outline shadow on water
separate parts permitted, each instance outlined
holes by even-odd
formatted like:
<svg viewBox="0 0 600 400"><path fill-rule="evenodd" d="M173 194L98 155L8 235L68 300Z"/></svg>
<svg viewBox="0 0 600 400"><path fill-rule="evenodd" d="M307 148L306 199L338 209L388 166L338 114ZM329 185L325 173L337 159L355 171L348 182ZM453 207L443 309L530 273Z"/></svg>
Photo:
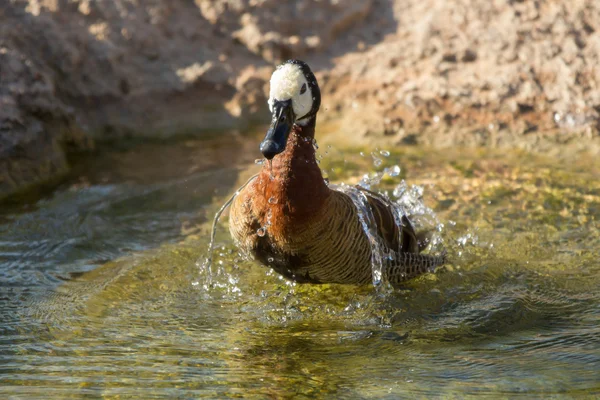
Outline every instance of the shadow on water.
<svg viewBox="0 0 600 400"><path fill-rule="evenodd" d="M599 392L600 344L600 263L597 257L600 241L597 219L600 208L599 163L584 159L568 164L528 156L476 151L433 151L410 147L386 156L322 149L322 166L333 181L357 182L363 172L388 169L399 173L381 175L376 187L398 198L410 192L434 210L414 217L420 225L432 225L439 231L436 246L448 248L453 263L394 290L334 285L294 285L262 267L240 258L227 233L225 218L217 236L212 285L207 285L207 273L198 266L205 255L210 218L223 198L252 173L255 145L232 154L216 143L190 142L157 149L107 156L97 175L90 173L85 184L73 182L24 213L9 216L2 229L2 285L0 351L4 386L0 392L36 396L73 396L84 395L166 397L316 397L389 398L443 395L586 395L592 397ZM16 230L17 221L28 220L40 225ZM149 173L136 176L138 168L150 160ZM185 170L202 162L209 163L198 170ZM190 222L182 236L182 226L187 217ZM75 244L63 245L71 237Z"/></svg>

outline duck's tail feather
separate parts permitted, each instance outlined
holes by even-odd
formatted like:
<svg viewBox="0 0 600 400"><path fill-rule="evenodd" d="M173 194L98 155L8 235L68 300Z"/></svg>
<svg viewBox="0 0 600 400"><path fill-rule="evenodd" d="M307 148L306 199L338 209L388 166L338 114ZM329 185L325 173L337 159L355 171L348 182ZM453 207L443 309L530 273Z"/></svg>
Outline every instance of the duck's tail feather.
<svg viewBox="0 0 600 400"><path fill-rule="evenodd" d="M409 253L402 253L398 254L395 260L388 267L385 272L388 281L393 285L415 277L428 272L432 272L436 268L446 263L446 251L444 251L440 254L436 255Z"/></svg>

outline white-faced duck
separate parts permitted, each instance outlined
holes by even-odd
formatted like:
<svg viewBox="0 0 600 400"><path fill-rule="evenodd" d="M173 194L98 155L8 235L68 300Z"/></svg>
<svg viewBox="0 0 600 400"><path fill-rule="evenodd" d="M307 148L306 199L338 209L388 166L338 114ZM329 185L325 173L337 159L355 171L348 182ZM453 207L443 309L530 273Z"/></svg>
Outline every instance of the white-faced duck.
<svg viewBox="0 0 600 400"><path fill-rule="evenodd" d="M321 96L317 80L307 64L298 60L289 60L277 68L271 77L269 107L272 113L272 123L260 145L260 151L269 162L264 163L259 174L242 189L231 205L230 220L230 232L240 249L289 279L302 283L330 283L363 284L372 282L372 245L360 219L359 211L348 194L330 188L323 177L315 155L314 139L317 113L321 102ZM366 198L384 248L380 249L385 255L382 274L392 285L430 271L445 262L444 255L419 254L425 244L406 217L396 218L389 201L382 196L364 189L356 188Z"/></svg>

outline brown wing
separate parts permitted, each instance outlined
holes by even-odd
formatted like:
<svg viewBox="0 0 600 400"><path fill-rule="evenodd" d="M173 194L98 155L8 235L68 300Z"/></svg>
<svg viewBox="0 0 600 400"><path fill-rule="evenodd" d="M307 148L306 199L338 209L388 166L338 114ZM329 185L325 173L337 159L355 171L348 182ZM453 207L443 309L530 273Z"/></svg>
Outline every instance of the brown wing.
<svg viewBox="0 0 600 400"><path fill-rule="evenodd" d="M402 253L419 253L420 250L418 237L412 225L406 216L402 216L401 221L401 227L398 226L389 200L381 195L363 188L357 186L366 196L372 211L379 233L389 248Z"/></svg>

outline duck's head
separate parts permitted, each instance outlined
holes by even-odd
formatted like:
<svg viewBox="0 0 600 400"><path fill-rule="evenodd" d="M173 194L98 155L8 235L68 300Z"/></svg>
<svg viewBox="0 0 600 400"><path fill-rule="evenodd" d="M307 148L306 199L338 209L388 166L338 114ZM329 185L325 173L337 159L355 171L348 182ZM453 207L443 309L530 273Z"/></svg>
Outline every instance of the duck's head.
<svg viewBox="0 0 600 400"><path fill-rule="evenodd" d="M321 98L317 80L307 64L299 60L289 60L277 67L272 76L270 82L270 96L268 102L272 115L271 125L264 139L260 145L260 150L264 157L270 160L285 150L289 134L294 124L305 125L313 121L320 106Z"/></svg>

